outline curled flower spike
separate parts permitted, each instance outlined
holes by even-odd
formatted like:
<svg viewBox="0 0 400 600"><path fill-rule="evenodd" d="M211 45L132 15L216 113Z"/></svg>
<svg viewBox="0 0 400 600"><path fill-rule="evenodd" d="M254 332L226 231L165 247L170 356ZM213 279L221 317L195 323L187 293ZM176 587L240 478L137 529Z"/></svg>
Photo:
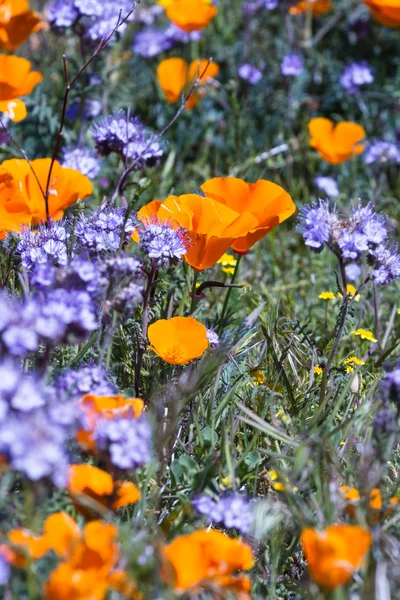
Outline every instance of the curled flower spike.
<svg viewBox="0 0 400 600"><path fill-rule="evenodd" d="M311 528L304 529L301 534L301 542L305 556L308 562L308 568L312 579L324 589L331 590L343 585L349 581L356 570L361 566L362 562L372 543L372 534L362 527L357 525L332 525L323 531L319 531Z"/></svg>
<svg viewBox="0 0 400 600"><path fill-rule="evenodd" d="M327 162L331 164L339 164L344 162L350 158L363 152L364 148L363 144L358 143L366 136L365 129L360 125L351 122L345 121L339 123L335 126L331 120L326 118L313 118L308 125L311 138L309 145L315 148L322 158Z"/></svg>
<svg viewBox="0 0 400 600"><path fill-rule="evenodd" d="M37 71L32 71L30 62L24 58L15 56L0 55L0 112L6 113L11 120L17 122L25 119L27 112L25 104L20 98L31 93L34 88L41 82L43 78L42 74Z"/></svg>
<svg viewBox="0 0 400 600"><path fill-rule="evenodd" d="M39 15L30 9L29 0L0 0L0 46L8 51L13 51L18 47L32 34L47 27L46 23L43 21Z"/></svg>
<svg viewBox="0 0 400 600"><path fill-rule="evenodd" d="M199 84L188 100L185 107L187 110L196 106L199 100L204 93L204 86L217 76L220 69L219 65L214 62L203 59L198 59L191 62L190 65L182 58L174 57L162 61L158 66L157 71L157 78L160 86L168 102L171 104L178 102L184 92L188 92L196 80L200 78Z"/></svg>
<svg viewBox="0 0 400 600"><path fill-rule="evenodd" d="M181 317L177 316L167 320L159 320L148 327L148 336L151 344L150 349L152 350L166 362L173 364L186 364L195 359L201 357L204 352L209 346L206 327L192 317Z"/></svg>
<svg viewBox="0 0 400 600"><path fill-rule="evenodd" d="M210 0L164 0L161 2L166 8L166 13L169 19L177 26L184 31L189 32L200 30L206 28L210 23L217 13L217 7L212 4Z"/></svg>
<svg viewBox="0 0 400 600"><path fill-rule="evenodd" d="M370 11L378 23L388 27L396 28L400 27L400 0L364 0L364 3Z"/></svg>
<svg viewBox="0 0 400 600"><path fill-rule="evenodd" d="M234 576L235 571L251 569L254 562L250 546L238 539L233 539L216 530L201 530L190 534L177 537L169 545L162 547L162 555L165 561L162 572L164 580L179 592L189 591L194 592L212 584L222 588L245 592L250 591L250 582L246 576ZM248 595L243 598L250 598Z"/></svg>

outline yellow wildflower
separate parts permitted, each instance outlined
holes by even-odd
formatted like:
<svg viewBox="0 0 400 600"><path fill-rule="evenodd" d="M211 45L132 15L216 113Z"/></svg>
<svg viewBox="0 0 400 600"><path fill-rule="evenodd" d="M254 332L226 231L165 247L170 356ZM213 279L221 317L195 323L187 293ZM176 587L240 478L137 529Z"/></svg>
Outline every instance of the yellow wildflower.
<svg viewBox="0 0 400 600"><path fill-rule="evenodd" d="M333 292L327 291L323 291L325 292L321 292L321 293L319 296L320 299L327 300L335 299L335 296Z"/></svg>
<svg viewBox="0 0 400 600"><path fill-rule="evenodd" d="M323 369L318 365L314 366L314 373L317 375L319 375L323 373Z"/></svg>
<svg viewBox="0 0 400 600"><path fill-rule="evenodd" d="M346 372L349 373L353 371L355 366L361 366L365 364L365 362L355 356L351 356L349 357L343 361L343 363L346 367Z"/></svg>
<svg viewBox="0 0 400 600"><path fill-rule="evenodd" d="M356 331L351 333L351 335L358 336L362 339L365 340L372 342L377 342L378 340L373 337L373 333L370 331L360 328Z"/></svg>
<svg viewBox="0 0 400 600"><path fill-rule="evenodd" d="M279 476L277 471L276 470L272 470L268 472L268 473L271 483L272 488L276 491L279 492L288 491L295 492L299 491L297 487L292 487L288 481L287 479L285 484L281 481L279 481Z"/></svg>
<svg viewBox="0 0 400 600"><path fill-rule="evenodd" d="M356 288L352 284L348 284L347 287L347 294L351 297L353 297L354 296L356 292ZM359 302L360 300L360 296L358 293L355 297L355 301ZM342 293L338 292L337 297L342 297Z"/></svg>
<svg viewBox="0 0 400 600"><path fill-rule="evenodd" d="M222 266L222 271L225 273L229 274L233 274L235 270L235 268L237 264L237 260L233 255L225 253L217 262L217 264L221 264Z"/></svg>
<svg viewBox="0 0 400 600"><path fill-rule="evenodd" d="M255 385L262 385L266 380L266 378L264 374L261 370L254 370L250 372L250 374L251 376Z"/></svg>

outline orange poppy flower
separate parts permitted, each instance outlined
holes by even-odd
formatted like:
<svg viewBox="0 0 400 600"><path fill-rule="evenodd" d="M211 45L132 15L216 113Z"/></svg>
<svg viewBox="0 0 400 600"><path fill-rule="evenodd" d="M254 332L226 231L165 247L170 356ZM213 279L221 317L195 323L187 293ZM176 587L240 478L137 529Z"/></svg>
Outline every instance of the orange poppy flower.
<svg viewBox="0 0 400 600"><path fill-rule="evenodd" d="M365 529L357 525L332 525L322 532L311 528L304 529L301 534L301 543L307 561L310 574L313 580L326 590L331 590L347 583L351 578L353 574L361 565L364 558L372 543L372 535Z"/></svg>
<svg viewBox="0 0 400 600"><path fill-rule="evenodd" d="M23 101L18 98L30 94L35 87L42 81L43 77L41 73L37 71L31 71L31 63L24 58L14 56L0 55L0 112L6 113L13 122L21 121L26 117L27 113L26 107Z"/></svg>
<svg viewBox="0 0 400 600"><path fill-rule="evenodd" d="M30 10L29 0L0 0L0 46L8 51L12 51L22 44L31 34L47 27L47 24L42 20L38 14Z"/></svg>
<svg viewBox="0 0 400 600"><path fill-rule="evenodd" d="M246 236L239 238L231 245L232 249L239 253L245 253L259 240L280 223L284 221L294 213L296 208L289 194L280 186L265 180L259 180L253 184L249 184L238 178L230 177L226 178L214 178L205 182L201 187L206 196L215 200L241 214L249 213L257 220L257 224Z"/></svg>
<svg viewBox="0 0 400 600"><path fill-rule="evenodd" d="M157 78L160 86L167 100L171 104L176 103L181 97L184 92L188 92L191 87L198 77L200 77L200 81L198 86L187 102L186 109L190 109L197 105L198 101L204 93L204 86L218 74L220 69L216 63L203 59L194 60L189 65L184 59L175 57L161 61L157 68Z"/></svg>
<svg viewBox="0 0 400 600"><path fill-rule="evenodd" d="M186 32L190 32L203 29L208 26L217 13L217 7L207 0L171 0L165 3L166 7L166 13L169 19L177 26Z"/></svg>
<svg viewBox="0 0 400 600"><path fill-rule="evenodd" d="M289 9L289 14L293 15L304 14L311 10L311 15L318 17L332 10L333 6L330 0L301 0L294 6Z"/></svg>
<svg viewBox="0 0 400 600"><path fill-rule="evenodd" d="M250 546L238 539L233 539L216 530L208 530L204 529L190 534L177 537L169 545L162 547L162 556L165 561L162 571L163 577L166 582L179 592L189 591L193 592L211 583L232 589L248 591L250 586L249 580L243 576L237 578L232 575L238 570L248 570L255 564Z"/></svg>
<svg viewBox="0 0 400 600"><path fill-rule="evenodd" d="M79 405L85 414L87 424L87 428L79 431L76 437L81 446L87 450L93 451L97 448L93 437L93 433L99 419L107 419L111 420L119 416L127 415L133 413L134 417L139 417L144 408L144 401L138 398L134 398L126 399L123 395L107 396L97 396L89 394L81 399Z"/></svg>
<svg viewBox="0 0 400 600"><path fill-rule="evenodd" d="M127 481L114 481L109 473L89 464L71 465L69 472L69 478L67 488L74 500L77 508L84 516L91 517L101 512L91 501L95 502L99 508L104 506L108 509L113 510L131 504L136 503L140 498L140 492L134 483Z"/></svg>
<svg viewBox="0 0 400 600"><path fill-rule="evenodd" d="M394 28L400 27L400 0L364 0L364 2L376 20L382 25Z"/></svg>
<svg viewBox="0 0 400 600"><path fill-rule="evenodd" d="M157 215L159 219L169 219L176 222L187 230L190 244L184 259L195 269L201 271L214 265L236 240L244 237L250 232L258 227L259 221L255 216L247 212L239 212L214 199L193 194L178 196L170 196L160 205Z"/></svg>
<svg viewBox="0 0 400 600"><path fill-rule="evenodd" d="M348 515L352 518L354 518L356 513L356 508L360 500L360 495L357 489L347 486L341 486L339 490L343 493L346 503L345 508ZM371 490L370 497L369 508L373 511L372 520L375 525L380 519L383 508L383 504L382 495L378 487ZM399 499L396 497L391 498L383 516L385 517L389 516L395 506L399 503Z"/></svg>
<svg viewBox="0 0 400 600"><path fill-rule="evenodd" d="M182 317L178 316L167 320L163 319L157 321L149 326L148 331L148 337L151 344L150 348L165 361L171 364L186 364L202 355L209 345L206 328L193 317Z"/></svg>
<svg viewBox="0 0 400 600"><path fill-rule="evenodd" d="M344 121L339 123L335 126L330 119L322 118L315 118L310 121L308 128L311 136L310 145L317 150L321 157L330 164L338 164L344 162L355 155L361 154L364 148L363 144L358 143L367 135L364 128L356 123Z"/></svg>
<svg viewBox="0 0 400 600"><path fill-rule="evenodd" d="M33 160L30 167L26 160L20 159L13 159L5 161L0 165L0 174L6 172L13 178L5 184L0 184L0 210L8 213L15 222L14 230L18 231L23 223L29 222L34 226L46 220L46 214L45 201L42 192L45 192L51 162L51 158ZM57 220L61 218L65 210L79 199L83 199L92 194L92 185L89 179L78 171L63 167L56 161L53 166L49 190L49 214L52 219ZM22 220L18 223L16 217L19 213ZM7 231L1 223L0 232ZM33 169L40 184L40 187L33 173Z"/></svg>

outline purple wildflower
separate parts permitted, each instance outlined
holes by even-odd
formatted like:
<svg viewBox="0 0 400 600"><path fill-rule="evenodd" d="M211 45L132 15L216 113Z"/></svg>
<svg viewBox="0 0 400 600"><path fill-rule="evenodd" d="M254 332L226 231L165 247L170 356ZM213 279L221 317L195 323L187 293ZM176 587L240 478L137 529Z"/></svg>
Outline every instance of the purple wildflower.
<svg viewBox="0 0 400 600"><path fill-rule="evenodd" d="M71 399L78 399L85 395L90 393L98 396L115 394L117 390L110 378L102 366L95 365L94 363L80 366L76 369L67 369L62 375L57 378L57 388L71 397Z"/></svg>
<svg viewBox="0 0 400 600"><path fill-rule="evenodd" d="M152 432L149 421L145 415L138 418L130 417L121 418L110 420L104 420L99 423L94 433L98 449L109 452L111 463L121 469L131 469L140 467L147 463L151 460L152 452L151 440L152 438Z"/></svg>
<svg viewBox="0 0 400 600"><path fill-rule="evenodd" d="M305 206L300 212L299 224L298 229L302 234L306 244L316 251L320 251L326 243L330 242L332 238L334 229L336 227L338 220L335 207L331 207L328 201L319 200L319 203Z"/></svg>
<svg viewBox="0 0 400 600"><path fill-rule="evenodd" d="M284 56L280 67L282 75L287 76L291 76L295 77L300 75L303 71L304 67L304 60L302 56L297 54L291 54Z"/></svg>
<svg viewBox="0 0 400 600"><path fill-rule="evenodd" d="M343 73L340 78L340 85L350 94L355 94L359 93L361 85L372 83L374 79L371 69L368 64L355 62L346 66Z"/></svg>
<svg viewBox="0 0 400 600"><path fill-rule="evenodd" d="M249 82L251 85L255 85L261 80L263 75L261 71L255 67L247 63L244 63L239 67L238 72L239 77L244 80Z"/></svg>
<svg viewBox="0 0 400 600"><path fill-rule="evenodd" d="M144 58L152 58L165 51L170 49L173 45L173 41L165 34L165 30L160 30L148 28L136 34L133 47L134 52Z"/></svg>
<svg viewBox="0 0 400 600"><path fill-rule="evenodd" d="M151 259L156 268L165 269L180 262L186 253L189 246L189 241L186 230L181 227L174 227L169 223L165 221L158 221L156 218L143 222L143 226L140 230L140 240L139 245L143 254Z"/></svg>
<svg viewBox="0 0 400 600"><path fill-rule="evenodd" d="M391 163L400 164L400 151L397 145L386 141L378 140L373 142L369 143L364 154L364 161L367 165L375 163L385 164L386 163Z"/></svg>
<svg viewBox="0 0 400 600"><path fill-rule="evenodd" d="M20 255L22 265L29 270L40 264L66 265L68 259L67 250L67 246L69 235L64 223L60 222L56 223L54 222L49 226L45 225L41 225L34 231L29 229L23 230L16 248L16 253Z"/></svg>
<svg viewBox="0 0 400 600"><path fill-rule="evenodd" d="M398 247L395 243L392 247L386 247L380 244L378 247L371 251L370 260L373 264L372 276L376 283L383 285L387 285L400 278L400 256Z"/></svg>
<svg viewBox="0 0 400 600"><path fill-rule="evenodd" d="M106 156L112 153L116 153L125 158L129 159L136 169L140 169L146 166L155 166L158 162L164 152L162 145L158 137L147 129L137 117L133 118L129 118L123 110L113 115L110 115L100 120L92 127L91 132L96 145L97 150L101 155Z"/></svg>
<svg viewBox="0 0 400 600"><path fill-rule="evenodd" d="M329 197L335 198L339 196L339 191L337 183L332 177L317 176L314 181L315 184L319 190L323 192Z"/></svg>
<svg viewBox="0 0 400 600"><path fill-rule="evenodd" d="M126 209L122 207L101 207L97 210L87 214L81 214L78 219L74 231L77 244L76 250L95 256L96 255L106 253L113 253L118 251L122 243L127 242L134 229L133 221L130 217L126 219Z"/></svg>
<svg viewBox="0 0 400 600"><path fill-rule="evenodd" d="M241 534L246 534L250 531L253 521L253 513L250 502L245 496L238 494L230 494L221 497L214 501L208 496L203 495L195 499L192 503L199 512L207 517L208 522L212 523L221 524L230 529L237 529Z"/></svg>
<svg viewBox="0 0 400 600"><path fill-rule="evenodd" d="M78 148L74 149L67 149L64 153L64 158L62 166L77 170L91 179L96 178L101 170L101 166L98 158L89 150L82 148Z"/></svg>

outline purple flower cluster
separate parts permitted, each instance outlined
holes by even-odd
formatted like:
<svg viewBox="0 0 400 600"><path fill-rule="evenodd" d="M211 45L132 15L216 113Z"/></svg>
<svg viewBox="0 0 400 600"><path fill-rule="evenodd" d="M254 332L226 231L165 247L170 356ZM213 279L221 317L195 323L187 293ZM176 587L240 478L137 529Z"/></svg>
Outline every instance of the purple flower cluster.
<svg viewBox="0 0 400 600"><path fill-rule="evenodd" d="M49 22L56 28L62 29L71 27L78 23L84 27L87 38L91 40L96 41L108 35L116 26L119 20L121 14L123 19L129 13L132 8L132 4L131 0L120 0L117 2L97 0L55 0L47 5L46 10L46 15ZM120 33L124 31L126 24L119 28ZM130 20L134 19L132 14Z"/></svg>
<svg viewBox="0 0 400 600"><path fill-rule="evenodd" d="M383 164L400 164L400 150L396 144L381 140L368 143L364 156L364 162L368 165L376 163Z"/></svg>
<svg viewBox="0 0 400 600"><path fill-rule="evenodd" d="M384 394L386 398L393 402L400 409L400 365L397 365L394 369L385 373L385 376L382 382L382 387Z"/></svg>
<svg viewBox="0 0 400 600"><path fill-rule="evenodd" d="M206 516L209 523L220 524L230 529L235 529L243 534L247 534L251 529L253 522L253 512L251 504L246 496L239 494L230 494L219 497L216 501L209 496L203 495L198 497L191 502L194 506L202 515Z"/></svg>
<svg viewBox="0 0 400 600"><path fill-rule="evenodd" d="M140 231L140 239L139 246L143 254L151 259L154 266L159 269L166 269L179 263L187 252L190 242L185 229L181 227L173 227L172 224L166 221L160 221L157 219L152 219L144 222Z"/></svg>
<svg viewBox="0 0 400 600"><path fill-rule="evenodd" d="M124 159L129 161L132 167L137 170L147 167L155 166L164 153L163 146L158 136L147 129L137 117L130 117L123 110L100 120L92 126L91 131L97 150L100 155L107 156L112 153L118 154Z"/></svg>
<svg viewBox="0 0 400 600"><path fill-rule="evenodd" d="M56 380L57 389L61 392L67 395L72 399L76 400L89 393L100 396L112 395L116 393L116 387L111 381L109 376L103 367L95 364L92 362L74 369L69 368L61 375Z"/></svg>
<svg viewBox="0 0 400 600"><path fill-rule="evenodd" d="M338 214L335 206L330 205L329 201L320 201L316 204L308 205L301 209L298 229L302 234L306 244L319 253L326 244L333 251L336 256L341 256L346 266L351 266L351 270L360 272L358 263L364 258L372 269L370 275L377 283L385 285L400 277L400 257L397 245L392 243L389 237L388 219L385 215L377 213L371 203L363 206L360 202L353 204L350 216L346 217ZM357 277L355 272L353 278Z"/></svg>
<svg viewBox="0 0 400 600"><path fill-rule="evenodd" d="M314 182L318 189L326 194L326 196L334 198L339 196L339 191L338 186L336 182L332 177L322 176L317 176L314 181Z"/></svg>
<svg viewBox="0 0 400 600"><path fill-rule="evenodd" d="M340 85L350 94L358 94L361 86L372 83L374 79L371 69L368 64L355 62L346 66L340 78Z"/></svg>
<svg viewBox="0 0 400 600"><path fill-rule="evenodd" d="M101 165L99 160L90 150L83 148L78 148L74 149L65 149L62 166L77 170L91 179L93 179L97 177L101 169Z"/></svg>
<svg viewBox="0 0 400 600"><path fill-rule="evenodd" d="M134 40L133 49L135 53L144 58L152 58L172 48L178 43L187 43L191 41L199 41L202 36L201 31L196 31L188 33L183 30L171 23L167 28L159 29L152 27L148 27L137 33Z"/></svg>
<svg viewBox="0 0 400 600"><path fill-rule="evenodd" d="M20 256L22 265L29 270L33 269L36 265L66 265L68 261L68 248L69 234L64 222L54 222L49 225L41 225L34 231L30 229L23 230L20 236L16 249L16 254Z"/></svg>
<svg viewBox="0 0 400 600"><path fill-rule="evenodd" d="M97 426L94 433L94 437L98 448L103 451L107 451L113 465L121 469L131 469L140 467L150 462L152 455L152 431L148 418L144 415L136 419L133 415L130 417L123 417L111 420L102 420Z"/></svg>
<svg viewBox="0 0 400 600"><path fill-rule="evenodd" d="M247 63L244 63L239 67L238 72L239 77L252 85L256 85L262 78L263 75L261 71L254 66Z"/></svg>
<svg viewBox="0 0 400 600"><path fill-rule="evenodd" d="M284 56L280 68L282 75L295 77L300 75L304 69L304 60L302 56L298 54L291 54Z"/></svg>
<svg viewBox="0 0 400 600"><path fill-rule="evenodd" d="M122 245L128 241L130 236L134 230L134 224L133 219L126 214L126 210L122 207L105 206L100 207L96 210L89 213L81 213L76 223L74 232L76 240L76 251L92 256L109 253L116 253Z"/></svg>
<svg viewBox="0 0 400 600"><path fill-rule="evenodd" d="M48 408L52 392L31 376L23 373L10 361L0 362L0 452L10 464L12 468L34 481L47 477L51 478L54 484L61 487L65 485L67 476L68 461L65 452L65 444L67 440L67 434L64 428L57 421L53 419Z"/></svg>

